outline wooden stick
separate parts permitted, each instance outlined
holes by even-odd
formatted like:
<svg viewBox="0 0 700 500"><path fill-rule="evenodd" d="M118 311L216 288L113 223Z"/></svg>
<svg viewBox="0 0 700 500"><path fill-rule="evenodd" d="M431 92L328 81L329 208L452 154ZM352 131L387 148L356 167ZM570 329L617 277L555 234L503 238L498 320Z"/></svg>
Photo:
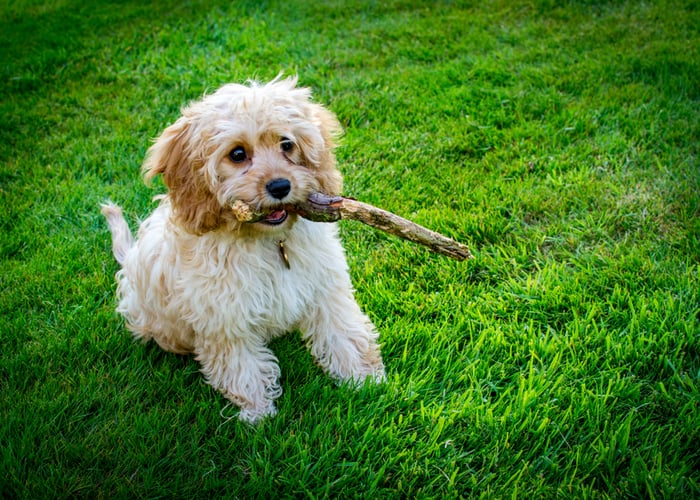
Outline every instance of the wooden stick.
<svg viewBox="0 0 700 500"><path fill-rule="evenodd" d="M375 206L350 198L338 196L330 196L320 193L313 193L304 203L282 207L286 210L297 213L308 220L319 222L333 222L342 219L356 220L393 235L428 247L433 251L461 261L474 258L468 247L449 238ZM242 222L256 222L264 219L267 214L257 212L246 204L237 200L232 207L235 216Z"/></svg>

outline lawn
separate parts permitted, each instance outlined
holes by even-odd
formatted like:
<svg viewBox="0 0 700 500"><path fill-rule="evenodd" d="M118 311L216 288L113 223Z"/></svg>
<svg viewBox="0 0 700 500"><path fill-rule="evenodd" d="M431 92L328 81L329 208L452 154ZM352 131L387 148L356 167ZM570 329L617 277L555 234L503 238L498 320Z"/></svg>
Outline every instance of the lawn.
<svg viewBox="0 0 700 500"><path fill-rule="evenodd" d="M97 498L327 497L350 498L699 498L700 489L700 9L695 1L608 1L358 2L254 1L127 2L3 0L0 6L0 492L4 498L82 497ZM389 380L384 385L353 390L337 385L317 368L296 333L277 340L271 345L281 362L283 390L276 417L252 426L237 421L235 408L203 381L193 358L165 353L154 345L134 343L114 309L116 265L98 203L109 197L123 206L132 227L155 207L151 200L164 186L146 187L138 174L147 147L186 103L227 82L271 79L279 73L296 74L317 100L335 112L346 130L337 153L347 195L382 207L468 244L477 258L461 264L353 222L340 223L358 301L378 327Z"/></svg>

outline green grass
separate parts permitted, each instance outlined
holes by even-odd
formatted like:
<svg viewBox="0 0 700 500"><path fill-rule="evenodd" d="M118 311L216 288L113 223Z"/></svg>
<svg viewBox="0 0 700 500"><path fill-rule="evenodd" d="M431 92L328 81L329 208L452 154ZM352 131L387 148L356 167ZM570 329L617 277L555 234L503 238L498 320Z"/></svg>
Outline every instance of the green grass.
<svg viewBox="0 0 700 500"><path fill-rule="evenodd" d="M0 1L0 490L3 497L339 497L688 498L700 496L700 169L700 12L696 2L547 1L439 2L170 1L151 6L137 2L12 2ZM341 225L358 299L379 328L389 382L355 392L335 385L313 363L297 334L273 342L283 371L279 415L253 428L237 421L235 409L205 383L194 360L133 342L114 311L115 265L98 203L108 197L123 205L131 221L150 213L155 190L142 184L138 169L151 140L178 116L179 107L226 82L272 78L280 72L296 74L347 128L338 156L348 193L468 243L478 258L459 264L352 222Z"/></svg>

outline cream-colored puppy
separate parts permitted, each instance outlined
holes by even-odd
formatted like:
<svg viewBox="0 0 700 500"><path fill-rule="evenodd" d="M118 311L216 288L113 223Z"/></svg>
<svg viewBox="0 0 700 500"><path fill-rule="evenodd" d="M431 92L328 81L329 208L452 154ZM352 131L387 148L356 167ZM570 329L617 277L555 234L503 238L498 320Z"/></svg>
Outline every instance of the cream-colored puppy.
<svg viewBox="0 0 700 500"><path fill-rule="evenodd" d="M366 379L384 380L384 369L374 327L356 303L335 224L310 222L282 209L282 205L304 201L311 192L341 193L341 176L335 165L333 138L341 128L333 114L311 101L309 89L297 88L295 78L248 86L229 84L185 108L180 118L165 130L150 149L143 168L146 181L161 173L168 190L153 213L141 225L134 241L119 207L110 203L102 206L112 234L114 255L123 268L117 274L118 308L135 337L145 340L154 339L163 349L177 353L194 353L208 382L241 408L240 419L252 422L276 412L274 401L280 394L278 361L266 344L273 338L292 330L299 330L317 362L335 379L360 383ZM239 223L229 207L238 199L269 215L256 223Z"/></svg>

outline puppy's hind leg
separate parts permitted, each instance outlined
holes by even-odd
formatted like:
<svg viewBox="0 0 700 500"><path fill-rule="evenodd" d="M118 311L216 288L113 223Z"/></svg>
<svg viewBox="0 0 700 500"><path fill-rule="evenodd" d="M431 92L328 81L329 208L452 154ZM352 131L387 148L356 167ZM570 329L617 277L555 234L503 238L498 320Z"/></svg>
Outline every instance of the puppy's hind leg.
<svg viewBox="0 0 700 500"><path fill-rule="evenodd" d="M195 347L196 359L201 363L201 370L210 385L223 393L225 397L241 408L238 418L249 423L256 423L262 418L276 414L274 401L282 392L279 383L280 370L274 354L266 346L240 340L228 340L224 342L215 343L204 341Z"/></svg>
<svg viewBox="0 0 700 500"><path fill-rule="evenodd" d="M333 377L341 381L349 381L357 386L367 379L376 382L385 381L385 372L379 346L377 342L378 334L368 317L361 311L350 290L339 290L326 297L309 310L299 325L304 339L312 354L323 368Z"/></svg>

